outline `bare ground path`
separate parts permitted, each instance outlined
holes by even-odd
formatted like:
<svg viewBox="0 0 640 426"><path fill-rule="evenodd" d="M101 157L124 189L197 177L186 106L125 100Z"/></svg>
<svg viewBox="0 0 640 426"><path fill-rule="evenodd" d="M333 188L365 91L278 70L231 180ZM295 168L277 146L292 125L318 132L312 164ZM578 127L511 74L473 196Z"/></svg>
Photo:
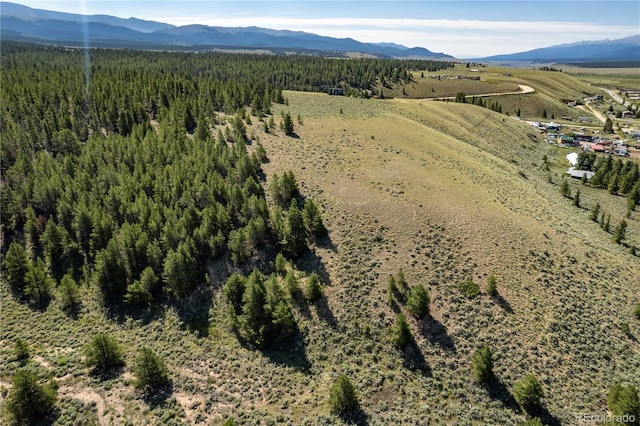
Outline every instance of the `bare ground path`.
<svg viewBox="0 0 640 426"><path fill-rule="evenodd" d="M535 89L530 86L518 84L520 90L512 92L500 92L472 95L475 97L484 97L504 95L516 95L534 93ZM455 99L455 95L451 97L436 97L421 99L427 101L432 100L436 100ZM470 94L467 98L473 97Z"/></svg>

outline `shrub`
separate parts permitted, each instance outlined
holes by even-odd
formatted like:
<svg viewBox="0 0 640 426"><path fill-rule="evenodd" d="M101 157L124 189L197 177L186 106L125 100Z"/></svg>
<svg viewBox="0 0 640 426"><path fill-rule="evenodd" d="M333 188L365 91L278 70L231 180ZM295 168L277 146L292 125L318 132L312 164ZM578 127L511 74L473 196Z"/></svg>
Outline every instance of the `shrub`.
<svg viewBox="0 0 640 426"><path fill-rule="evenodd" d="M474 282L470 279L458 283L458 288L467 298L471 299L477 296L480 292L480 288L478 284Z"/></svg>
<svg viewBox="0 0 640 426"><path fill-rule="evenodd" d="M402 348L412 341L412 337L411 332L408 323L404 314L400 313L396 316L395 323L391 330L391 340L394 345L398 348Z"/></svg>
<svg viewBox="0 0 640 426"><path fill-rule="evenodd" d="M618 381L610 390L607 399L607 405L614 416L623 416L628 415L629 417L633 416L637 421L640 417L640 403L638 397L638 390L634 385L630 384L626 386L622 386Z"/></svg>
<svg viewBox="0 0 640 426"><path fill-rule="evenodd" d="M622 331L627 335L630 335L631 333L630 328L628 323L622 323L621 326Z"/></svg>
<svg viewBox="0 0 640 426"><path fill-rule="evenodd" d="M530 374L517 381L514 385L513 394L516 401L524 411L529 412L534 409L539 407L543 396L543 390L535 375Z"/></svg>
<svg viewBox="0 0 640 426"><path fill-rule="evenodd" d="M407 302L407 307L409 311L413 315L417 318L421 318L429 313L429 308L430 298L427 290L422 285L418 285L411 290Z"/></svg>
<svg viewBox="0 0 640 426"><path fill-rule="evenodd" d="M322 297L322 288L319 279L318 275L314 272L310 274L307 280L306 285L304 289L304 295L306 299L310 302L314 302Z"/></svg>
<svg viewBox="0 0 640 426"><path fill-rule="evenodd" d="M472 359L474 379L479 383L484 384L490 382L494 378L493 369L493 359L491 350L489 346L485 345L474 353Z"/></svg>
<svg viewBox="0 0 640 426"><path fill-rule="evenodd" d="M159 387L168 383L169 379L167 370L163 360L148 347L142 347L139 352L134 365L133 371L136 378L135 388L149 390Z"/></svg>
<svg viewBox="0 0 640 426"><path fill-rule="evenodd" d="M25 370L18 370L13 378L13 384L12 389L7 398L6 407L9 413L18 424L28 423L29 424L42 419L49 414L52 410L57 398L55 388L50 384L39 386L37 376L32 372Z"/></svg>
<svg viewBox="0 0 640 426"><path fill-rule="evenodd" d="M102 334L97 334L93 339L86 349L86 361L87 366L95 368L95 370L103 372L111 368L124 364L123 353L116 340L109 336Z"/></svg>
<svg viewBox="0 0 640 426"><path fill-rule="evenodd" d="M16 360L21 361L26 361L29 357L30 355L28 346L25 341L19 338L18 337L15 341L15 343L14 352Z"/></svg>
<svg viewBox="0 0 640 426"><path fill-rule="evenodd" d="M535 418L531 418L526 420L525 422L520 425L522 426L543 426L543 424L540 418L536 417Z"/></svg>
<svg viewBox="0 0 640 426"><path fill-rule="evenodd" d="M496 296L497 294L497 282L496 277L492 274L487 278L486 287L486 292L491 296Z"/></svg>
<svg viewBox="0 0 640 426"><path fill-rule="evenodd" d="M571 191L568 182L567 183L566 179L563 179L560 190L561 194L565 197L570 198L571 196Z"/></svg>
<svg viewBox="0 0 640 426"><path fill-rule="evenodd" d="M347 376L343 375L340 375L331 387L329 395L329 401L332 412L340 414L356 409L359 404L355 388Z"/></svg>
<svg viewBox="0 0 640 426"><path fill-rule="evenodd" d="M634 314L636 318L640 320L640 303L637 303L635 306Z"/></svg>

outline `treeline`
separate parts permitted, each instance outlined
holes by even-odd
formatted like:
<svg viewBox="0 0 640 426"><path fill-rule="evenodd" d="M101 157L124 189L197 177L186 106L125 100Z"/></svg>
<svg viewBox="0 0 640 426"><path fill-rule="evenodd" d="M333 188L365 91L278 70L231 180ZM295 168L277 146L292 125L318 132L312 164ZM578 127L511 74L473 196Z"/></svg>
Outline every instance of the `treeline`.
<svg viewBox="0 0 640 426"><path fill-rule="evenodd" d="M479 97L473 96L469 99L465 93L459 91L456 95L454 101L457 103L471 103L469 104L480 106L484 108L488 108L499 113L502 113L502 106L497 102L490 102L483 99L483 97Z"/></svg>
<svg viewBox="0 0 640 426"><path fill-rule="evenodd" d="M15 292L39 304L55 296L63 308L76 309L81 302L78 289L83 285L95 286L105 303L151 304L160 294L182 299L206 279L207 263L227 255L238 267L281 251L294 260L325 230L318 205L300 194L293 172L273 176L273 184L267 192L261 165L267 155L261 144L246 135L251 118L265 121L273 102L285 102L280 89L256 78L244 80L214 78L217 61L240 61L242 55L203 55L148 52L92 51L89 80L84 77L85 58L79 50L9 45L3 52L2 95L2 188L3 276ZM282 132L293 131L285 123L288 113L283 115ZM248 67L259 59L247 57ZM209 70L198 72L197 64Z"/></svg>
<svg viewBox="0 0 640 426"><path fill-rule="evenodd" d="M634 210L636 205L640 204L640 170L637 162L629 160L624 161L619 158L614 159L611 155L597 157L595 153L583 151L578 154L578 163L576 167L579 170L595 171L595 173L586 183L594 187L606 189L612 194L628 196L628 210Z"/></svg>
<svg viewBox="0 0 640 426"><path fill-rule="evenodd" d="M338 60L307 56L285 56L214 53L158 52L124 50L63 48L4 42L2 46L3 66L1 91L3 100L2 131L4 136L1 154L3 172L27 151L46 150L53 153L75 149L74 137L83 143L94 133L129 135L134 126L154 120L169 121L192 132L205 116L214 125L220 113L231 114L244 107L251 108L252 115L270 114L269 107L272 102L284 102L282 90L322 91L337 86L360 90L369 89L379 81L393 83L410 80L410 69L438 70L448 67L453 63L422 60L394 60L370 59Z"/></svg>

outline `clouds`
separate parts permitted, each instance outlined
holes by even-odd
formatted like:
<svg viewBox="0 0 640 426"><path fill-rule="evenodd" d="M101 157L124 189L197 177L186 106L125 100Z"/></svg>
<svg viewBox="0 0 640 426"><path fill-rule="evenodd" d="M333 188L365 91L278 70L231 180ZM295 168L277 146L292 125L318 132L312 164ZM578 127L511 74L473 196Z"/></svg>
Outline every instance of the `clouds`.
<svg viewBox="0 0 640 426"><path fill-rule="evenodd" d="M28 6L70 12L95 14L104 13L126 18L131 16L179 25L198 24L231 27L257 26L266 28L302 31L339 38L351 38L364 42L393 42L412 47L418 46L459 57L478 57L519 52L554 45L589 40L616 39L640 33L640 3L635 0L612 1L528 0L461 0L449 1L427 0L408 1L392 0L370 1L279 1L275 0L255 1L184 1L146 0L122 1L85 0L73 1L22 0Z"/></svg>
<svg viewBox="0 0 640 426"><path fill-rule="evenodd" d="M560 20L540 21L528 21L523 19L510 21L502 20L442 19L341 17L333 18L324 18L320 17L308 18L284 17L272 15L256 16L239 16L184 18L165 17L164 21L177 25L198 24L239 27L256 26L275 29L284 29L309 32L332 37L351 38L365 42L395 42L411 47L418 46L460 57L479 57L497 54L518 52L553 45L587 40L616 39L639 33L638 26L564 21Z"/></svg>

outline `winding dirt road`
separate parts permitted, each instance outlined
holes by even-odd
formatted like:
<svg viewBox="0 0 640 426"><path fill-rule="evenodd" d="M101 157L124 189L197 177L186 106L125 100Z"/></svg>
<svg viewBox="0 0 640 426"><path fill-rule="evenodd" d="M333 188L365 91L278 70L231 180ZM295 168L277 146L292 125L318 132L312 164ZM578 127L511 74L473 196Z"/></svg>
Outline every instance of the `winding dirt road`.
<svg viewBox="0 0 640 426"><path fill-rule="evenodd" d="M465 96L468 98L474 97L485 97L505 95L514 95L527 94L535 92L535 89L530 86L518 84L520 90L512 92L500 92L483 94L469 95ZM454 95L449 97L437 97L425 98L421 100L427 101L436 100L453 99L457 98Z"/></svg>

